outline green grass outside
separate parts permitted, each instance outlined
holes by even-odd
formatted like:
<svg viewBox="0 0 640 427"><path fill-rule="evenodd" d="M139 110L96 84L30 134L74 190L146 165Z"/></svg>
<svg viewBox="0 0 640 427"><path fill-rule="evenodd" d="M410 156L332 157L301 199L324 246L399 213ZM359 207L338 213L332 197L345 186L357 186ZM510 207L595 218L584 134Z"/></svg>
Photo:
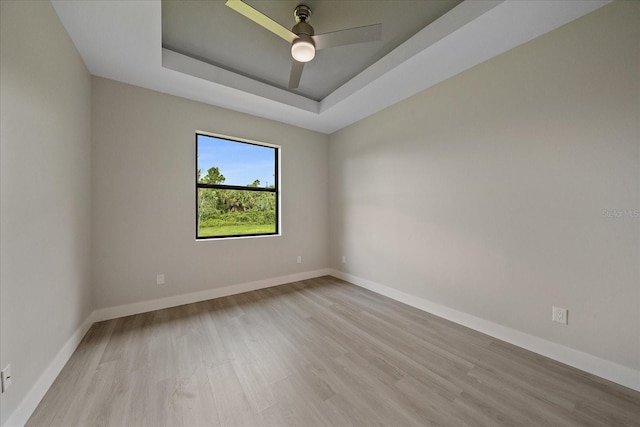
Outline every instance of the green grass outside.
<svg viewBox="0 0 640 427"><path fill-rule="evenodd" d="M256 234L275 233L275 226L272 224L232 224L234 225L229 225L214 227L201 227L199 231L199 237L223 236L234 235L247 235Z"/></svg>

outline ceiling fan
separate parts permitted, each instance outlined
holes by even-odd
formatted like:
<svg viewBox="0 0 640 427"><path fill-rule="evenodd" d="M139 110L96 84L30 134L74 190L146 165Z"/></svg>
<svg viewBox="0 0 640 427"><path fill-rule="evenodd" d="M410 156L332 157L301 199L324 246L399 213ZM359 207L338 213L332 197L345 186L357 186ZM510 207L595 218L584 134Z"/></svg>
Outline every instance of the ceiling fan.
<svg viewBox="0 0 640 427"><path fill-rule="evenodd" d="M287 41L291 44L292 65L288 85L289 89L298 88L305 63L311 61L315 56L316 50L345 45L380 40L382 28L381 23L316 35L313 28L308 22L311 15L311 10L308 6L301 4L294 9L294 15L296 22L291 31L240 0L227 0L226 5L261 26Z"/></svg>

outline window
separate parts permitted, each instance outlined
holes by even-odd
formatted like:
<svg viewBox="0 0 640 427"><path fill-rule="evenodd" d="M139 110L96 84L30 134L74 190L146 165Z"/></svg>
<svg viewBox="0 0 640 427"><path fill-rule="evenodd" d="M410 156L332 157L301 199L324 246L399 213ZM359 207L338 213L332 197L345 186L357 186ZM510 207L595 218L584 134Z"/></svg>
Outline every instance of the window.
<svg viewBox="0 0 640 427"><path fill-rule="evenodd" d="M231 237L271 235L279 234L279 147L220 135L196 133L196 239Z"/></svg>

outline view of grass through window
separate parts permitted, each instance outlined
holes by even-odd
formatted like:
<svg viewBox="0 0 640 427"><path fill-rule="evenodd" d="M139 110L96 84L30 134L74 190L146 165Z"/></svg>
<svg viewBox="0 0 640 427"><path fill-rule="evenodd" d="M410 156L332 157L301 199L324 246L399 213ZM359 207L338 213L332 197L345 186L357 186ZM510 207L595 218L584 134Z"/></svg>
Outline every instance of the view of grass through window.
<svg viewBox="0 0 640 427"><path fill-rule="evenodd" d="M196 134L196 150L197 160L196 183L197 238L267 235L278 233L278 148L203 134Z"/></svg>

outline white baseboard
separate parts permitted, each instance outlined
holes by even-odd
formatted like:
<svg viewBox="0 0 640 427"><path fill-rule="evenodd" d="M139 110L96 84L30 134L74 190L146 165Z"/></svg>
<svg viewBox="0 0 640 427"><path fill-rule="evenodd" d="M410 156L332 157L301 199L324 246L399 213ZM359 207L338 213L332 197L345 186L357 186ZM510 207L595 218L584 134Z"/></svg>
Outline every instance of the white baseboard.
<svg viewBox="0 0 640 427"><path fill-rule="evenodd" d="M566 346L545 340L535 336L432 302L423 298L414 296L387 286L337 270L331 269L330 274L336 277L411 306L470 328L528 350L632 389L640 392L640 370L635 370Z"/></svg>
<svg viewBox="0 0 640 427"><path fill-rule="evenodd" d="M93 323L92 314L90 314L72 335L58 352L54 358L14 411L7 420L3 427L23 427L55 380Z"/></svg>
<svg viewBox="0 0 640 427"><path fill-rule="evenodd" d="M203 291L95 310L70 337L16 409L7 420L3 427L19 427L25 424L77 347L86 333L94 322L105 320L227 296L327 275L331 275L406 304L534 352L638 391L640 391L640 372L604 359L506 327L403 292L381 284L333 269L322 269L313 271L227 286Z"/></svg>
<svg viewBox="0 0 640 427"><path fill-rule="evenodd" d="M196 292L134 303L98 309L94 311L92 319L94 322L107 320L172 307L228 296L279 285L314 278L330 274L331 270L327 269L317 270L238 284Z"/></svg>

